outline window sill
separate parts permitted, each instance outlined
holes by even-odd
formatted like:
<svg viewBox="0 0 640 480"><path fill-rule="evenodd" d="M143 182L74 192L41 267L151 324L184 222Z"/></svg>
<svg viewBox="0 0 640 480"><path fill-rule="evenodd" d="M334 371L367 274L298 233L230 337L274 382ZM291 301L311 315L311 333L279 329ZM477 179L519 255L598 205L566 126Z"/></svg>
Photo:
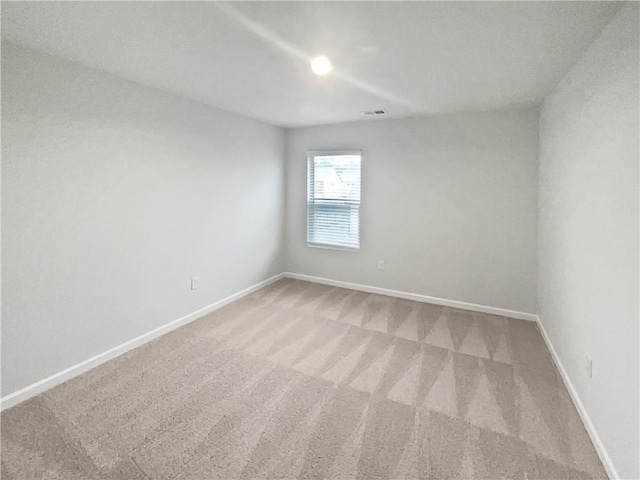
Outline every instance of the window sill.
<svg viewBox="0 0 640 480"><path fill-rule="evenodd" d="M355 252L360 251L360 247L349 247L339 246L320 244L316 244L308 243L307 246L313 248L344 251Z"/></svg>

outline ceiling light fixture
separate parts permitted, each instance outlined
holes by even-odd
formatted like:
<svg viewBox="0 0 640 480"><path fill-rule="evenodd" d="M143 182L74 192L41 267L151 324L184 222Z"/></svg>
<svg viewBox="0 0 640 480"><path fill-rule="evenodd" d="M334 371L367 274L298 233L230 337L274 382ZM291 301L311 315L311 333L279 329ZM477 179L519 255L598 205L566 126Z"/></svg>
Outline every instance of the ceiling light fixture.
<svg viewBox="0 0 640 480"><path fill-rule="evenodd" d="M317 56L311 60L311 67L314 73L320 76L324 76L328 74L333 68L329 59L325 56Z"/></svg>

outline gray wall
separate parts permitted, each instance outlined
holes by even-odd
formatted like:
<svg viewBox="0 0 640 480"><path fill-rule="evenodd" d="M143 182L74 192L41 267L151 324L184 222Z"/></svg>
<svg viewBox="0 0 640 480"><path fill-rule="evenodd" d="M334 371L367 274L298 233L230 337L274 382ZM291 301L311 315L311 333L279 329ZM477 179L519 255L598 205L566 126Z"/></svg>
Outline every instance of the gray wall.
<svg viewBox="0 0 640 480"><path fill-rule="evenodd" d="M542 323L621 478L639 478L638 438L639 372L638 252L639 100L638 4L631 3L622 9L598 39L547 99L541 113L541 151L539 209L539 312ZM586 367L587 354L593 359L593 379L589 379Z"/></svg>
<svg viewBox="0 0 640 480"><path fill-rule="evenodd" d="M2 54L2 395L8 394L281 272L284 188L284 133L280 129L204 106L3 42ZM200 276L201 289L190 291L190 277Z"/></svg>
<svg viewBox="0 0 640 480"><path fill-rule="evenodd" d="M288 271L483 305L534 313L536 304L536 278L538 110L532 109L400 120L386 120L287 130L287 204L286 263ZM312 149L362 149L361 251L355 252L311 248L306 245L306 151ZM385 271L377 270L377 260L385 260Z"/></svg>

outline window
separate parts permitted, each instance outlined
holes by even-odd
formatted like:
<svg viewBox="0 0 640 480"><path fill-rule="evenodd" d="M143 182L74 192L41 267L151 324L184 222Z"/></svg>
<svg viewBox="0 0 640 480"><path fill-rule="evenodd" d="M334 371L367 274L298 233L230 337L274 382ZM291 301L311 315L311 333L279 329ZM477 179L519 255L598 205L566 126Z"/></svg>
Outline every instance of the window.
<svg viewBox="0 0 640 480"><path fill-rule="evenodd" d="M360 208L361 186L361 151L341 152L308 152L307 243L311 246L357 250L360 246Z"/></svg>

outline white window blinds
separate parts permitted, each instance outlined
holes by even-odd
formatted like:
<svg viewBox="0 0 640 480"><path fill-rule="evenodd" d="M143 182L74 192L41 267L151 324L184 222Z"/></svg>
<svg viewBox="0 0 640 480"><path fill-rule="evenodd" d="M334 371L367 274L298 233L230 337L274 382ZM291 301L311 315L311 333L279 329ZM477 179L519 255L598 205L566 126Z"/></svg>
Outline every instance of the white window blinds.
<svg viewBox="0 0 640 480"><path fill-rule="evenodd" d="M308 152L308 190L307 241L309 246L319 246L357 250L360 246L360 208L361 186L361 152L356 151L348 152Z"/></svg>

